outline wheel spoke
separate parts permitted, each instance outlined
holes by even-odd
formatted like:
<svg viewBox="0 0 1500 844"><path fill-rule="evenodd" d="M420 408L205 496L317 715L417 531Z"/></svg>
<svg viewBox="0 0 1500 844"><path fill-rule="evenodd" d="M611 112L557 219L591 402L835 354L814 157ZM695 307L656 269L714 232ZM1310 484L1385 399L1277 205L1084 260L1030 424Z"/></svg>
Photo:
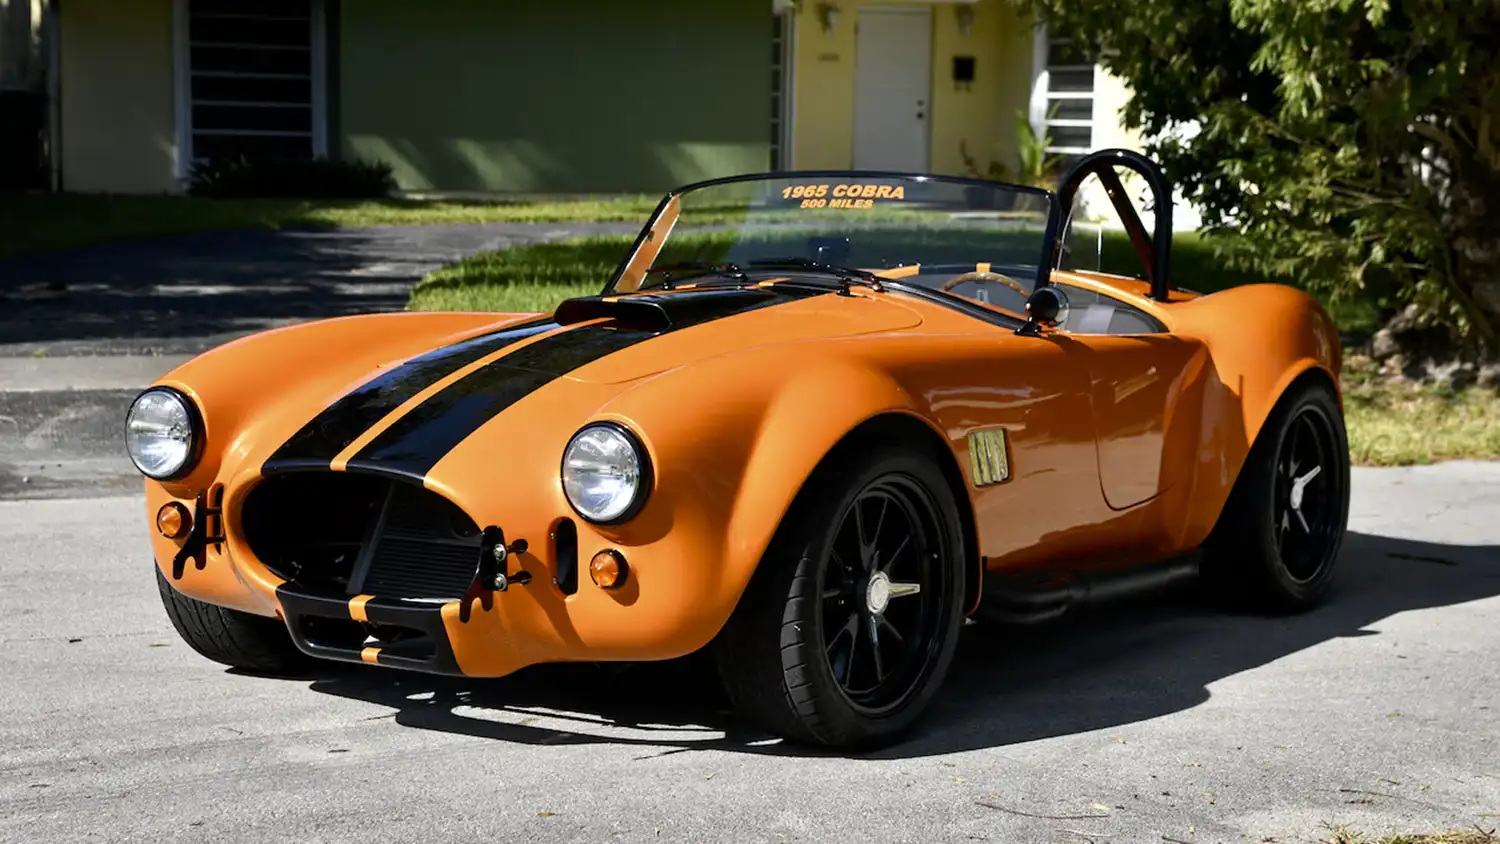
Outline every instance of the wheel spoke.
<svg viewBox="0 0 1500 844"><path fill-rule="evenodd" d="M1296 518L1305 534L1311 535L1312 531L1300 510L1295 509L1291 511L1295 514Z"/></svg>
<svg viewBox="0 0 1500 844"><path fill-rule="evenodd" d="M881 497L881 506L879 514L876 521L874 532L871 536L869 544L873 552L878 545L881 534L886 513L890 503L889 497Z"/></svg>
<svg viewBox="0 0 1500 844"><path fill-rule="evenodd" d="M911 539L911 535L908 534L903 537L901 542L893 552L886 558L880 568L880 571L889 574L895 562L907 547Z"/></svg>
<svg viewBox="0 0 1500 844"><path fill-rule="evenodd" d="M859 622L859 614L853 611L847 620L835 634L826 646L825 651L837 682L842 686L847 687L852 669L852 665L857 645ZM841 663L836 652L840 643L847 639L848 645L843 651L845 658Z"/></svg>
<svg viewBox="0 0 1500 844"><path fill-rule="evenodd" d="M1290 446L1288 450L1289 475L1295 478L1297 468L1300 462L1301 454L1300 446L1303 430L1305 423L1299 420L1294 426Z"/></svg>
<svg viewBox="0 0 1500 844"><path fill-rule="evenodd" d="M856 499L853 507L855 519L856 535L858 543L861 568L868 572L872 567L873 547L871 543L866 540L866 532L863 511L863 499Z"/></svg>
<svg viewBox="0 0 1500 844"><path fill-rule="evenodd" d="M878 630L879 626L875 616L866 616L865 619L875 675L876 683L882 682L885 678L885 670L881 650Z"/></svg>
<svg viewBox="0 0 1500 844"><path fill-rule="evenodd" d="M827 600L839 597L844 594L844 590L839 588L832 589L826 589L822 592L821 596L823 600Z"/></svg>
<svg viewBox="0 0 1500 844"><path fill-rule="evenodd" d="M879 624L886 632L890 636L894 637L896 644L903 647L905 646L905 638L892 622L883 614L878 617Z"/></svg>

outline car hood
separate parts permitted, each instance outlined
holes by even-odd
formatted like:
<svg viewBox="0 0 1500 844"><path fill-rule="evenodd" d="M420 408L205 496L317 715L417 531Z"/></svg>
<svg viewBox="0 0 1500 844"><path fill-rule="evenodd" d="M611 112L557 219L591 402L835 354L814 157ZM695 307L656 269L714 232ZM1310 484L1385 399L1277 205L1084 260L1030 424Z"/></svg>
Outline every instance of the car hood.
<svg viewBox="0 0 1500 844"><path fill-rule="evenodd" d="M516 404L546 404L556 412L551 421L571 431L573 413L587 415L632 382L698 361L766 345L897 331L921 325L919 313L882 294L840 292L797 286L764 285L751 288L714 288L576 300L551 315L503 325L372 372L367 382L332 401L271 452L261 467L261 473L326 468L394 474L418 480L477 431L506 415Z"/></svg>
<svg viewBox="0 0 1500 844"><path fill-rule="evenodd" d="M705 289L621 297L576 314L580 318L605 318L603 332L615 331L617 348L578 367L570 360L558 360L546 370L548 374L588 383L624 383L704 359L773 344L896 331L920 326L922 318L913 310L886 297L841 294L824 290L764 287L748 289ZM568 319L571 315L560 309L559 318Z"/></svg>

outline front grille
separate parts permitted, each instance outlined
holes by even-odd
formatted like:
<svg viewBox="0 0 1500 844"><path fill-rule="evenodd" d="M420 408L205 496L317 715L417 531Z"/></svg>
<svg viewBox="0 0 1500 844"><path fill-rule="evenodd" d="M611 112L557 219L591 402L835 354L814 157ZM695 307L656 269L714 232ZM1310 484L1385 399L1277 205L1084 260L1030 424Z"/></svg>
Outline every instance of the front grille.
<svg viewBox="0 0 1500 844"><path fill-rule="evenodd" d="M482 538L480 529L458 506L429 490L406 482L353 473L301 472L271 477L250 493L242 512L241 529L254 554L277 575L300 586L327 593L366 594L382 597L453 600L464 597L475 573Z"/></svg>
<svg viewBox="0 0 1500 844"><path fill-rule="evenodd" d="M482 533L472 520L451 502L423 488L393 482L384 524L375 541L367 573L360 588L363 593L379 596L457 599L464 596L476 571Z"/></svg>

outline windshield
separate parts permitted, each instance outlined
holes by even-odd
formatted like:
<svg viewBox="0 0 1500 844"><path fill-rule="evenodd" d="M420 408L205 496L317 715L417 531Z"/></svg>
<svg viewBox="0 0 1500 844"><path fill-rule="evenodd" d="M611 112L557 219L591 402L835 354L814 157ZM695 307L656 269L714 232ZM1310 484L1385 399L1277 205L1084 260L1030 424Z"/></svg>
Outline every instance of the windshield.
<svg viewBox="0 0 1500 844"><path fill-rule="evenodd" d="M872 276L949 294L1017 314L1024 314L1024 301L1035 287L1047 244L1051 195L1043 191L1001 184L920 176L879 176L846 172L767 175L709 183L673 194L653 217L606 290L606 295L686 285L741 284L782 277L808 283L870 283Z"/></svg>

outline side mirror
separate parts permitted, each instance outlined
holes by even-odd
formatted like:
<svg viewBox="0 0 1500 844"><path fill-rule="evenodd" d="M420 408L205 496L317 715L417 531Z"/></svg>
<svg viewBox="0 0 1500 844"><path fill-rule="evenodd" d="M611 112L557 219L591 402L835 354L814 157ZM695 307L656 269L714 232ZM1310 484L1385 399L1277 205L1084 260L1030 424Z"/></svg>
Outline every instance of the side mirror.
<svg viewBox="0 0 1500 844"><path fill-rule="evenodd" d="M1065 293L1060 289L1051 285L1045 285L1040 287L1031 294L1025 305L1029 320L1015 333L1024 336L1038 336L1042 327L1053 329L1065 324L1069 310L1069 302Z"/></svg>

